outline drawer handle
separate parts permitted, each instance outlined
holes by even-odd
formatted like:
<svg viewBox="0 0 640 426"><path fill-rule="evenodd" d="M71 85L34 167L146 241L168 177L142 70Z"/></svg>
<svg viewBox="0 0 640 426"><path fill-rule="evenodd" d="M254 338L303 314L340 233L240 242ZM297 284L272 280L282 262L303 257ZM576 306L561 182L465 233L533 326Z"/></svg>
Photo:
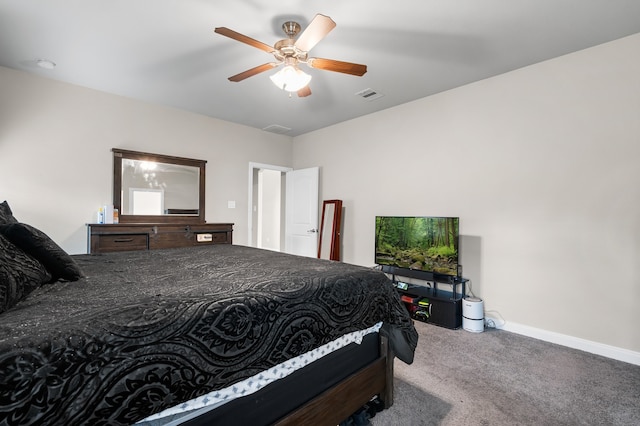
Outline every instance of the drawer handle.
<svg viewBox="0 0 640 426"><path fill-rule="evenodd" d="M121 239L115 239L114 242L119 243L132 242L133 240L133 238L123 238Z"/></svg>

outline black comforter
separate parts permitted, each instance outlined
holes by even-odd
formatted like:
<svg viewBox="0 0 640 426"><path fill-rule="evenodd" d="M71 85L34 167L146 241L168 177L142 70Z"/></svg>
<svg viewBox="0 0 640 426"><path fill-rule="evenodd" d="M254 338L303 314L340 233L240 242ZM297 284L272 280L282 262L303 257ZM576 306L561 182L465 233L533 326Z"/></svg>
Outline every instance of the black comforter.
<svg viewBox="0 0 640 426"><path fill-rule="evenodd" d="M12 309L0 315L0 424L129 424L183 401L229 385L328 342L348 332L366 328L382 320L397 355L410 364L417 341L417 332L384 273L342 263L299 257L240 246L212 246L90 256L73 256L86 277L76 282L58 282L41 287Z"/></svg>

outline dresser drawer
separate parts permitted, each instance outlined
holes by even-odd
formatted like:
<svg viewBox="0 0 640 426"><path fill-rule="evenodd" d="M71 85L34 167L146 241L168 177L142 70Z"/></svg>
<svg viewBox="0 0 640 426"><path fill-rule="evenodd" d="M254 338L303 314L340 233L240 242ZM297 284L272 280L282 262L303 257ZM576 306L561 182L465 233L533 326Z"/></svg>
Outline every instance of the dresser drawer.
<svg viewBox="0 0 640 426"><path fill-rule="evenodd" d="M229 234L225 232L217 232L213 233L213 242L219 244L225 243L229 244L229 237L228 239Z"/></svg>
<svg viewBox="0 0 640 426"><path fill-rule="evenodd" d="M123 251L144 250L148 250L148 234L107 234L97 236L97 244L95 248L95 252L108 252Z"/></svg>
<svg viewBox="0 0 640 426"><path fill-rule="evenodd" d="M170 224L148 223L138 224L88 224L88 253L93 254L111 252L139 250L149 250L217 244L233 244L233 223L218 223L186 224L174 223Z"/></svg>

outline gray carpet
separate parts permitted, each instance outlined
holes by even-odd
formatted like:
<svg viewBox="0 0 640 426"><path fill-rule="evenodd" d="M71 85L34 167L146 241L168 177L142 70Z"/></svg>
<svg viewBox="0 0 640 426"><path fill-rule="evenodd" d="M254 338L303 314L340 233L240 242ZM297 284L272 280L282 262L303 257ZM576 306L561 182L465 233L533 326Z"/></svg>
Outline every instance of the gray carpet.
<svg viewBox="0 0 640 426"><path fill-rule="evenodd" d="M377 414L371 421L374 426L397 425L598 425L640 425L640 367L504 331L491 329L481 333L472 333L462 330L450 330L417 321L416 326L420 337L414 363L410 366L395 360L395 402L391 408Z"/></svg>

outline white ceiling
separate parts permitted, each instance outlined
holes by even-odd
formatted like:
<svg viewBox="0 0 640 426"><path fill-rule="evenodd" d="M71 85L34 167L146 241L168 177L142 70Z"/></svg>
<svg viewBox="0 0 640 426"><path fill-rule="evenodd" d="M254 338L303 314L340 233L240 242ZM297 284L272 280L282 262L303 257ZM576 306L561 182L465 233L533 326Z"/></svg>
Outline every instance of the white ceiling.
<svg viewBox="0 0 640 426"><path fill-rule="evenodd" d="M0 65L83 86L144 101L165 105L261 129L274 124L292 129L285 134L294 136L582 49L640 32L640 0L627 0L243 0L0 0ZM302 67L314 77L310 85L313 94L307 98L290 97L269 81L271 70L235 84L226 78L274 59L268 53L212 32L215 27L224 26L270 45L285 37L280 25L293 17L304 26L318 13L329 15L338 26L310 52L310 56L367 64L368 72L361 77ZM385 95L369 102L354 94L368 88ZM42 57L58 64L53 70L40 69L34 62Z"/></svg>

